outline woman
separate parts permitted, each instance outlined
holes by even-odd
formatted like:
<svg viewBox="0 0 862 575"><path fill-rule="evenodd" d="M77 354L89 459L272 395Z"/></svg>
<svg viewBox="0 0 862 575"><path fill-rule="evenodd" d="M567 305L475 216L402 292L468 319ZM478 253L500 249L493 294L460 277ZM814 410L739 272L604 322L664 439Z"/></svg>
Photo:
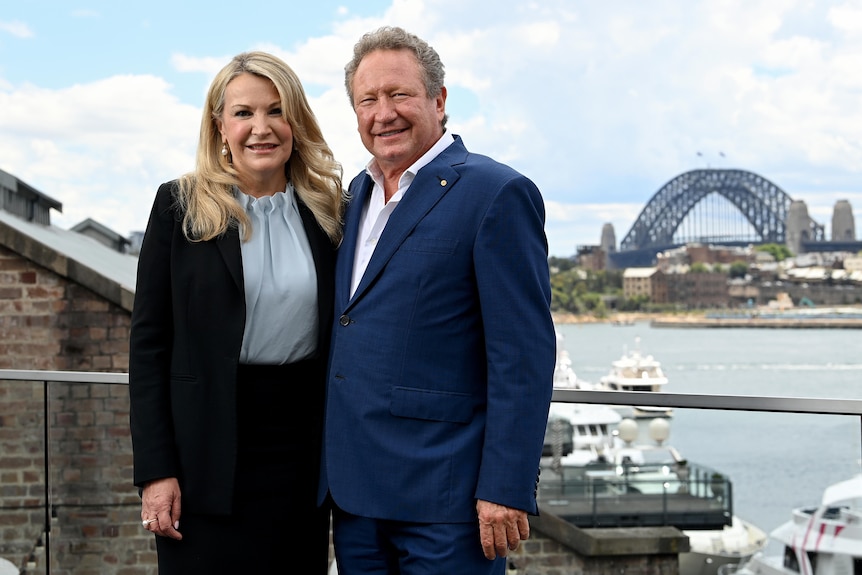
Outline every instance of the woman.
<svg viewBox="0 0 862 575"><path fill-rule="evenodd" d="M156 535L159 573L283 573L289 560L284 548L301 549L313 573L326 573L328 554L328 510L316 506L324 382L332 308L334 253L341 239L342 190L341 169L325 141L298 78L284 62L265 52L239 53L214 79L205 101L195 171L159 187L140 253L130 341L130 392L135 484L142 490L142 525Z"/></svg>

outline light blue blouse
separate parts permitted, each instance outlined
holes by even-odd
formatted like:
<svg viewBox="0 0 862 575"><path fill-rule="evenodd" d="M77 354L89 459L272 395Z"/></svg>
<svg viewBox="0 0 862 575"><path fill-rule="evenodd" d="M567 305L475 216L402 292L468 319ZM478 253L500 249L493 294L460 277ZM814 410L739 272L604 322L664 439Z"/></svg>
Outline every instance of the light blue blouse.
<svg viewBox="0 0 862 575"><path fill-rule="evenodd" d="M241 244L246 304L246 322L239 362L250 364L282 364L295 362L312 356L316 350L318 331L316 273L310 247L299 212L294 188L289 183L286 191L258 198L239 192L237 196L251 218L251 238Z"/></svg>

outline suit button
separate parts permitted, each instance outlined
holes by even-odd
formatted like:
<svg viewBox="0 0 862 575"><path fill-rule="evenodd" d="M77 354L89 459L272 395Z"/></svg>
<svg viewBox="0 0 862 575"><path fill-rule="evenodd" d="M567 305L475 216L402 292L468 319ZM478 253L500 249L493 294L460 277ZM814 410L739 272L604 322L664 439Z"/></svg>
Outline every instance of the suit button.
<svg viewBox="0 0 862 575"><path fill-rule="evenodd" d="M348 315L342 315L339 320L340 325L345 327L349 325L351 321Z"/></svg>

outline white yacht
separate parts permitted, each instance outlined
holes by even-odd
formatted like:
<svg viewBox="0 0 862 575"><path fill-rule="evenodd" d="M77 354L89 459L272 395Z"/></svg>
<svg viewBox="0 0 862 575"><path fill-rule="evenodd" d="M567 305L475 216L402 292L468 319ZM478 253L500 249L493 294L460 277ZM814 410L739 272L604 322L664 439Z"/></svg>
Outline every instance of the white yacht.
<svg viewBox="0 0 862 575"><path fill-rule="evenodd" d="M597 389L616 391L659 392L668 383L668 379L663 370L660 362L651 355L644 355L640 349L640 338L636 336L634 349L630 350L625 349L621 358L612 362L611 368L608 374L600 378ZM641 406L632 406L631 410L634 417L672 417L672 409L663 407Z"/></svg>
<svg viewBox="0 0 862 575"><path fill-rule="evenodd" d="M614 409L601 405L552 402L550 408L543 455L549 457L557 456L561 465L583 466L612 456L615 445L614 428L622 420L622 416Z"/></svg>
<svg viewBox="0 0 862 575"><path fill-rule="evenodd" d="M782 545L782 551L776 555L767 555L763 552L757 553L736 571L728 570L725 574L749 575L862 575L862 475L829 486L825 489L819 506L798 508L793 510L791 519L771 532L769 537Z"/></svg>

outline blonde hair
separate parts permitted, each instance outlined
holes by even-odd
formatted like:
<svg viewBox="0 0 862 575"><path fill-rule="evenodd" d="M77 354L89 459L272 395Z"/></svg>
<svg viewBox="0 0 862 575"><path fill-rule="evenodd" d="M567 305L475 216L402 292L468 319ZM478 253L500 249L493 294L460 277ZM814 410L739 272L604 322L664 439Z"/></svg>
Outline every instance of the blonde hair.
<svg viewBox="0 0 862 575"><path fill-rule="evenodd" d="M293 185L300 200L310 209L319 225L336 246L342 239L342 215L345 195L342 185L342 167L334 158L307 100L303 87L293 70L282 60L266 52L253 51L239 54L216 75L208 91L203 110L195 170L180 177L177 200L183 212L183 231L189 241L206 241L222 235L231 227L237 226L242 230L243 240L247 240L251 232L250 219L234 195L233 188L239 185L239 177L229 159L221 154L222 143L216 120L223 116L226 86L240 74L250 73L270 80L280 95L283 118L290 124L293 135L293 150L285 168L288 179Z"/></svg>

